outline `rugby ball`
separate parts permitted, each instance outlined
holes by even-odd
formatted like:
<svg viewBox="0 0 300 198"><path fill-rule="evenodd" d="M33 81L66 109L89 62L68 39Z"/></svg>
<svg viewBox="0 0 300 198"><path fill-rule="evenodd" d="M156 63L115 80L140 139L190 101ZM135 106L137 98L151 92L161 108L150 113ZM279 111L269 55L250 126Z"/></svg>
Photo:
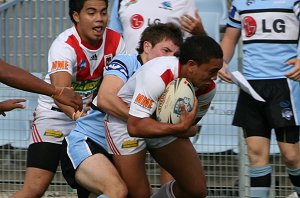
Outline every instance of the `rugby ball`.
<svg viewBox="0 0 300 198"><path fill-rule="evenodd" d="M156 113L156 117L158 121L166 123L170 123L174 124L179 122L181 113L181 109L180 109L178 104L183 103L188 111L192 110L194 104L195 92L194 88L191 82L185 78L179 78L170 82L166 87L163 93L159 99L157 104Z"/></svg>

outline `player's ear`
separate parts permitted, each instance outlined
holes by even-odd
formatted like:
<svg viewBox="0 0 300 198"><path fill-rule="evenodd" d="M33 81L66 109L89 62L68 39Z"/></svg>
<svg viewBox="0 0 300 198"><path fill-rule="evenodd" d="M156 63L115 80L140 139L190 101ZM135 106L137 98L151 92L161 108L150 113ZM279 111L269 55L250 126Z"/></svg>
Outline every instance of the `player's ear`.
<svg viewBox="0 0 300 198"><path fill-rule="evenodd" d="M73 15L73 18L76 22L77 24L79 21L79 13L77 12L73 12L72 17Z"/></svg>
<svg viewBox="0 0 300 198"><path fill-rule="evenodd" d="M196 68L198 64L193 60L188 60L187 65L187 69L189 74L192 74L195 68Z"/></svg>
<svg viewBox="0 0 300 198"><path fill-rule="evenodd" d="M143 46L144 52L148 53L152 46L150 42L146 41L144 41Z"/></svg>

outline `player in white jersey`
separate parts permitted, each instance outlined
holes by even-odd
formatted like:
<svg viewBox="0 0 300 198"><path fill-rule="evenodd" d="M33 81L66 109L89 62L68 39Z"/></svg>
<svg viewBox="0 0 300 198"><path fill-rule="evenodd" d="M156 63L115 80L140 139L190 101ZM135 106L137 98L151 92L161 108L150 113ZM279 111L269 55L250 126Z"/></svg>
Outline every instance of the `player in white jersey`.
<svg viewBox="0 0 300 198"><path fill-rule="evenodd" d="M194 85L197 89L208 90L213 87L213 81L216 77L217 73L222 66L223 56L220 46L211 38L207 36L193 36L187 38L179 50L179 58L174 56L170 57L159 57L151 60L146 63L133 75L119 91L118 95L130 108L127 123L113 115L107 115L105 124L107 125L107 141L109 145L109 152L113 154L114 163L125 182L129 191L129 197L134 198L147 197L151 197L151 191L146 174L145 165L145 158L147 149L158 163L170 173L176 179L164 185L156 194L152 195L153 198L184 197L205 197L207 192L205 178L200 159L188 137L192 136L197 132L197 127L194 123L196 117L198 104L197 99L192 111L188 112L181 106L182 111L180 123L176 124L161 123L152 118L152 115L155 111L157 102L162 93L169 82L180 77L188 78Z"/></svg>
<svg viewBox="0 0 300 198"><path fill-rule="evenodd" d="M128 52L133 53L137 53L136 50L139 40L140 36L143 31L149 24L158 22L163 23L170 22L175 23L181 26L184 31L185 37L190 35L190 33L194 35L201 34L205 32L198 14L194 0L171 0L167 1L157 0L114 0L112 7L110 18L109 27L118 32L122 34L126 43L126 48Z"/></svg>
<svg viewBox="0 0 300 198"><path fill-rule="evenodd" d="M10 65L1 60L0 61L0 82L12 87L26 91L47 95L52 97L56 100L66 105L71 106L76 110L78 110L78 108L82 108L82 101L81 97L72 90L61 87L56 87L43 81L31 74L24 70L12 65ZM0 114L6 116L4 112L12 110L16 108L26 108L19 102L24 102L26 99L13 99L9 100L0 102Z"/></svg>
<svg viewBox="0 0 300 198"><path fill-rule="evenodd" d="M120 35L118 33L106 28L108 19L107 9L108 5L108 0L69 0L69 14L74 24L74 26L66 30L57 37L52 44L48 56L48 73L44 80L56 86L65 87L72 87L74 91L80 94L85 106L88 99L97 87L103 75L103 67L107 65L116 54L125 52L125 47ZM31 143L28 149L26 175L24 185L20 191L13 195L13 197L41 197L48 187L55 173L59 163L61 148L63 138L69 134L71 130L75 125L75 120L82 115L83 112L74 112L73 108L61 104L49 97L40 95L34 117L33 128L31 138Z"/></svg>
<svg viewBox="0 0 300 198"><path fill-rule="evenodd" d="M300 161L299 138L300 110L300 102L299 98L300 92L300 52L299 39L300 1L296 0L272 0L267 1L239 0L234 0L232 5L228 22L228 26L221 44L224 52L224 58L225 62L229 62L231 58L236 44L242 35L243 45L243 73L246 78L259 95L267 101L261 102L255 100L241 89L233 122L235 126L242 127L246 141L250 163L251 191L251 197L259 197L263 198L268 197L271 184L271 178L272 168L269 163L270 143L271 131L274 129L276 137L282 156L287 167L287 171L291 181L298 195L300 195ZM230 75L226 71L227 67L225 63L219 74L221 78L229 82L231 81Z"/></svg>
<svg viewBox="0 0 300 198"><path fill-rule="evenodd" d="M160 23L172 22L180 25L184 33L184 38L192 34L197 35L205 33L204 29L202 25L201 20L198 14L194 0L172 0L168 1L158 0L154 0L150 1L146 0L114 0L112 7L109 25L109 27L118 32L122 34L124 39L126 43L126 48L128 52L133 53L137 53L136 50L140 36L143 30L151 23L155 23L162 22ZM161 171L160 178L160 183L163 184L173 178L164 171Z"/></svg>
<svg viewBox="0 0 300 198"><path fill-rule="evenodd" d="M128 106L117 96L117 92L139 67L149 60L159 56L174 55L178 50L183 41L181 29L173 24L153 24L144 30L141 37L139 49L139 55L121 55L115 56L109 65L104 68L104 77L97 96L94 100L92 108L87 115L78 119L76 126L65 139L63 146L62 160L61 161L63 174L69 185L77 189L78 197L83 198L88 197L90 193L84 189L88 189L96 195L103 193L109 197L125 197L126 188L124 183L119 175L117 171L107 158L111 158L106 150L107 148L105 137L105 130L103 121L105 114L102 110L97 107L97 102L102 105L102 109L106 112L113 113L126 121L128 113Z"/></svg>

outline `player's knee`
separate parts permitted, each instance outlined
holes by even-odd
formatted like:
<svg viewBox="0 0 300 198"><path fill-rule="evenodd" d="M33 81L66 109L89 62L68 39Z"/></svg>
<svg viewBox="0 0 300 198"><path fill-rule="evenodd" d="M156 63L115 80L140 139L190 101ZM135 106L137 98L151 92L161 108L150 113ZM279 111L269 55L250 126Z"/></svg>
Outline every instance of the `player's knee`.
<svg viewBox="0 0 300 198"><path fill-rule="evenodd" d="M104 190L104 194L106 194L110 197L126 198L128 193L128 190L124 182L120 181L118 182L116 182L112 185Z"/></svg>
<svg viewBox="0 0 300 198"><path fill-rule="evenodd" d="M44 190L37 187L26 187L28 188L23 188L18 192L21 196L22 195L23 198L39 198L43 196L45 192Z"/></svg>
<svg viewBox="0 0 300 198"><path fill-rule="evenodd" d="M288 152L283 154L283 159L286 165L290 167L297 167L300 163L300 157L299 153L293 152Z"/></svg>

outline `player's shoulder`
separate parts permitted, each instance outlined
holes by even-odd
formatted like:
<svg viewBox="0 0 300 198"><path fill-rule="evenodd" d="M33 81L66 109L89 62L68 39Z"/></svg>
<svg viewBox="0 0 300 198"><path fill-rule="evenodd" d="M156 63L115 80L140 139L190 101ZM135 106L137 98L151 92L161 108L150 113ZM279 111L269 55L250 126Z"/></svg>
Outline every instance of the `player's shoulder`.
<svg viewBox="0 0 300 198"><path fill-rule="evenodd" d="M72 27L68 29L67 29L58 35L54 40L51 45L50 52L52 47L52 49L55 49L55 51L59 51L63 50L72 49L72 46L79 42L77 37L75 33L75 29L76 28ZM61 50L56 50L59 49Z"/></svg>

